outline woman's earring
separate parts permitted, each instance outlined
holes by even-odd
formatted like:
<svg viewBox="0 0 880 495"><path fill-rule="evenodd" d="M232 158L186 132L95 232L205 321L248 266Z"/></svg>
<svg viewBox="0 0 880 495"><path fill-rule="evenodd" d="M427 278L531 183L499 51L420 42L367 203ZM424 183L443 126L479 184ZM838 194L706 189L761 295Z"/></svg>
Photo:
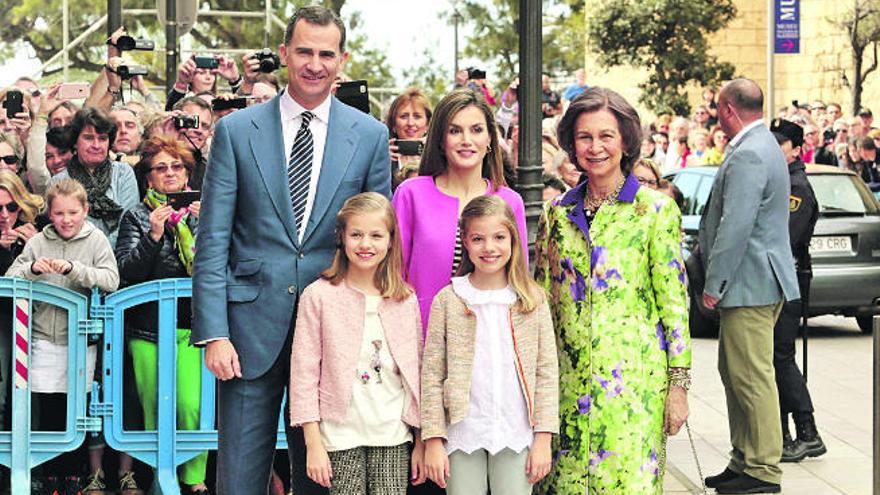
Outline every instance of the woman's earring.
<svg viewBox="0 0 880 495"><path fill-rule="evenodd" d="M492 152L492 148L491 145L487 145L487 148L486 153L488 154Z"/></svg>

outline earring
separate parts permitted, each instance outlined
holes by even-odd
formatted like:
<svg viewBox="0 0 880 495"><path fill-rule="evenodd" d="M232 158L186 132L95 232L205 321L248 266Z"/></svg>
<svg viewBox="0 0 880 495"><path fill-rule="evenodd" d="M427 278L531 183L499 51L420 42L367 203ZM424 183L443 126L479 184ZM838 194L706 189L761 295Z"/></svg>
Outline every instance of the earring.
<svg viewBox="0 0 880 495"><path fill-rule="evenodd" d="M492 152L492 148L490 144L489 146L488 144L486 152L487 154Z"/></svg>

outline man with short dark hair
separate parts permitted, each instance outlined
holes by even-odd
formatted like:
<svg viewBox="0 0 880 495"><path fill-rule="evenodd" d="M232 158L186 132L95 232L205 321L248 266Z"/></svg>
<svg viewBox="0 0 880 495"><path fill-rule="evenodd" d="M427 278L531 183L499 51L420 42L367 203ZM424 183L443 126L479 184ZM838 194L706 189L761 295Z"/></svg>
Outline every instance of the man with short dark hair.
<svg viewBox="0 0 880 495"><path fill-rule="evenodd" d="M143 130L136 112L125 106L118 106L111 109L110 116L116 124L117 129L114 144L111 151L117 155L117 161L124 161L134 166L138 160L138 152L141 141L141 135Z"/></svg>
<svg viewBox="0 0 880 495"><path fill-rule="evenodd" d="M861 177L864 182L869 185L872 191L880 190L880 169L877 164L877 147L872 137L861 137L856 142L858 156L853 158L857 160L854 165L854 169Z"/></svg>
<svg viewBox="0 0 880 495"><path fill-rule="evenodd" d="M210 139L214 131L214 114L210 103L198 96L188 96L177 102L174 107L179 115L198 117L198 126L175 129L179 139L189 144L192 148L196 163L192 175L189 180L189 186L195 190L201 190L204 177L206 172L208 160Z"/></svg>
<svg viewBox="0 0 880 495"><path fill-rule="evenodd" d="M706 485L721 493L779 493L782 473L779 464L782 448L779 403L773 368L773 329L783 301L797 299L799 295L788 235L789 183L786 162L776 141L763 122L763 93L757 84L747 79L735 79L724 86L719 94L718 111L720 128L730 138L729 151L716 175L708 203L701 218L699 233L700 252L706 276L702 302L707 309L719 308L720 326L718 367L725 390L732 451L728 466L721 474L705 478Z"/></svg>
<svg viewBox="0 0 880 495"><path fill-rule="evenodd" d="M333 83L346 60L344 23L331 11L318 5L298 9L288 24L279 53L289 69L286 90L268 102L234 112L219 121L215 130L208 170L205 177L193 280L193 343L206 346L205 365L218 379L218 413L217 494L222 495L266 495L268 486L281 406L290 377L291 344L299 295L332 261L336 245L336 215L346 199L360 192L375 191L390 197L390 176L387 128L376 120L338 101L331 93ZM306 477L307 450L302 428L292 428L285 419L292 472L292 491L298 495L322 494L328 491Z"/></svg>

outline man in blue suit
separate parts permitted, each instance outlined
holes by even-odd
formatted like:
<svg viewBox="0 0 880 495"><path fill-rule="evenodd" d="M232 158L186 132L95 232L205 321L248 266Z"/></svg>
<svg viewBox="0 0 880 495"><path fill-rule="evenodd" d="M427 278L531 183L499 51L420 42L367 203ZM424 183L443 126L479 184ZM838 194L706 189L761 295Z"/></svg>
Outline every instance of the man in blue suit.
<svg viewBox="0 0 880 495"><path fill-rule="evenodd" d="M774 326L784 300L791 301L799 297L788 232L789 186L787 164L775 139L762 121L763 95L759 86L748 79L736 79L723 87L719 95L718 116L722 130L731 139L726 157L715 178L708 204L701 218L699 241L706 273L703 301L707 309L718 306L721 322L718 366L726 395L732 452L728 466L721 474L706 478L706 485L721 493L775 493L780 491L782 441L779 406L773 364Z"/></svg>
<svg viewBox="0 0 880 495"><path fill-rule="evenodd" d="M220 380L219 389L217 492L222 495L267 494L280 408L289 376L291 344L297 301L304 288L331 264L335 249L335 216L345 200L358 193L372 190L390 196L390 165L387 130L378 121L337 101L330 92L338 71L347 59L344 23L330 10L315 6L298 9L288 24L280 54L288 67L289 82L286 91L266 103L231 114L220 121L216 127L202 198L202 210L194 270L192 342L206 346L206 366ZM291 459L293 490L298 495L327 492L305 476L305 448L301 429L287 429Z"/></svg>

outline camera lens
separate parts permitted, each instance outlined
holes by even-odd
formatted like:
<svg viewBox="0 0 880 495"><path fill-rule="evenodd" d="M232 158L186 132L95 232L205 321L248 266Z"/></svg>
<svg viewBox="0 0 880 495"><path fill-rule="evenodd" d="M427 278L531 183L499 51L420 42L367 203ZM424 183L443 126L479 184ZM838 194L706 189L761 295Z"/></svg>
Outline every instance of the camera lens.
<svg viewBox="0 0 880 495"><path fill-rule="evenodd" d="M135 40L132 36L124 35L118 38L116 42L116 47L121 51L129 51L134 49L136 44Z"/></svg>

